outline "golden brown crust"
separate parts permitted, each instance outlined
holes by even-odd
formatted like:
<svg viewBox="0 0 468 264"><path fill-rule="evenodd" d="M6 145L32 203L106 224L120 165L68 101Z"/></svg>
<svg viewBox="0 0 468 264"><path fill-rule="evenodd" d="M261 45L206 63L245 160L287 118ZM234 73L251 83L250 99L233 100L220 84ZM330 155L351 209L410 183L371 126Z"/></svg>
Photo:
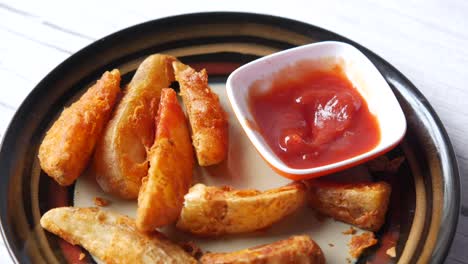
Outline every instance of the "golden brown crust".
<svg viewBox="0 0 468 264"><path fill-rule="evenodd" d="M349 252L352 257L357 258L364 252L364 250L376 244L377 244L378 240L374 238L374 233L370 232L366 232L359 235L353 235L348 245L349 247Z"/></svg>
<svg viewBox="0 0 468 264"><path fill-rule="evenodd" d="M293 264L324 264L325 260L324 255L320 247L306 235L302 235L300 236L293 236L287 239L264 245L229 253L208 253L202 256L200 262L203 264L257 264L255 263L268 264L284 263Z"/></svg>
<svg viewBox="0 0 468 264"><path fill-rule="evenodd" d="M142 62L128 86L122 99L117 106L112 118L106 127L103 136L98 143L94 157L94 165L97 181L104 191L126 199L133 199L137 198L142 179L147 173L148 169L147 152L154 141L155 125L154 121L157 111L162 88L168 87L174 79L171 63L176 59L174 57L160 54L156 54L148 57Z"/></svg>
<svg viewBox="0 0 468 264"><path fill-rule="evenodd" d="M48 131L39 148L38 156L40 163L42 169L59 184L63 186L67 186L73 183L86 167L91 156L97 141L101 134L105 125L109 119L113 107L120 91L120 73L117 69L110 72L105 72L97 83L91 87L82 95L80 99L64 110Z"/></svg>
<svg viewBox="0 0 468 264"><path fill-rule="evenodd" d="M233 190L228 187L208 187L202 184L198 184L192 187L189 192L185 197L184 206L177 224L179 229L201 236L216 236L224 234L229 234L250 232L268 227L290 214L305 203L305 187L299 182L283 187L262 192L255 190Z"/></svg>
<svg viewBox="0 0 468 264"><path fill-rule="evenodd" d="M176 61L173 64L175 76L180 85L180 91L189 119L192 131L192 139L199 165L204 166L214 165L224 160L227 156L228 144L228 125L227 116L221 106L217 95L213 93L208 84L208 77L205 70L198 72L188 66Z"/></svg>
<svg viewBox="0 0 468 264"><path fill-rule="evenodd" d="M143 178L138 200L138 206L136 222L138 229L148 231L169 224L177 219L182 208L184 196L188 191L192 178L192 172L194 161L193 152L185 116L177 100L176 93L171 89L163 89L157 119L157 129L155 141L149 154L150 167L148 171L148 176Z"/></svg>
<svg viewBox="0 0 468 264"><path fill-rule="evenodd" d="M42 227L59 236L71 244L82 246L92 254L106 263L195 263L198 262L179 247L168 240L160 234L156 232L150 234L139 232L135 227L135 222L131 219L125 216L95 208L84 208L62 207L53 209L44 214L40 221Z"/></svg>
<svg viewBox="0 0 468 264"><path fill-rule="evenodd" d="M385 217L388 206L391 190L390 185L384 182L368 183L341 183L312 180L306 182L309 189L309 202L310 206L325 215L333 217L335 219L366 229L373 231L378 231L385 221Z"/></svg>

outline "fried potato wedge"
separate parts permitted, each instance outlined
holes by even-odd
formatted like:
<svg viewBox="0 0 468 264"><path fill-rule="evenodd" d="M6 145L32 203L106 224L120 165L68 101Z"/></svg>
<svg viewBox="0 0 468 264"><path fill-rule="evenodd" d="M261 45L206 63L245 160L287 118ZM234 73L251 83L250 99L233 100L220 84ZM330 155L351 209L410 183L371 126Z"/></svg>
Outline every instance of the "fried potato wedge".
<svg viewBox="0 0 468 264"><path fill-rule="evenodd" d="M201 264L251 264L255 263L270 264L282 263L295 264L325 264L325 258L321 248L308 236L302 235L300 236L293 236L287 239L278 241L273 243L259 246L234 252L226 253L208 253L202 256L200 260Z"/></svg>
<svg viewBox="0 0 468 264"><path fill-rule="evenodd" d="M63 186L71 185L85 169L95 147L97 141L110 117L111 113L120 91L120 73L117 69L110 72L105 72L100 79L83 94L80 99L64 110L46 134L39 148L38 155L41 168L58 183Z"/></svg>
<svg viewBox="0 0 468 264"><path fill-rule="evenodd" d="M391 192L391 186L385 182L365 183L341 183L325 181L312 180L306 182L309 190L309 205L323 214L331 217L337 220L341 221L372 231L377 231L384 224L390 196Z"/></svg>
<svg viewBox="0 0 468 264"><path fill-rule="evenodd" d="M205 70L198 72L188 66L177 61L173 62L175 77L180 86L180 93L189 118L192 131L192 139L199 165L202 166L207 166L219 163L226 158L228 149L228 125L227 116L220 104L218 96L212 91L208 85L208 76Z"/></svg>
<svg viewBox="0 0 468 264"><path fill-rule="evenodd" d="M84 208L63 207L53 209L44 214L40 221L41 226L52 233L57 235L73 245L80 245L94 255L106 263L172 263L176 264L181 263L196 263L198 262L177 245L171 242L158 232L148 233L141 232L136 229L134 220L119 214L101 210L97 208Z"/></svg>
<svg viewBox="0 0 468 264"><path fill-rule="evenodd" d="M112 118L105 129L103 136L98 143L93 161L97 182L104 191L126 199L137 199L142 178L147 175L148 167L147 154L154 141L155 125L154 121L157 111L162 88L168 87L174 80L171 64L175 59L174 57L160 54L148 56L141 64L126 89L123 97L117 106Z"/></svg>
<svg viewBox="0 0 468 264"><path fill-rule="evenodd" d="M189 192L185 197L184 206L177 224L177 228L201 236L216 236L225 234L229 234L250 232L268 227L295 211L298 208L304 205L306 200L306 191L304 185L299 182L283 187L262 192L255 190L234 190L228 187L209 187L202 184L197 184L191 188Z"/></svg>
<svg viewBox="0 0 468 264"><path fill-rule="evenodd" d="M139 230L150 231L158 227L163 226L175 221L179 216L183 205L184 197L191 185L194 160L192 146L185 116L177 100L176 94L174 90L168 88L162 90L161 99L156 124L157 130L154 144L149 153L149 158L150 166L147 176L142 179L142 186L138 198L138 205L136 223Z"/></svg>

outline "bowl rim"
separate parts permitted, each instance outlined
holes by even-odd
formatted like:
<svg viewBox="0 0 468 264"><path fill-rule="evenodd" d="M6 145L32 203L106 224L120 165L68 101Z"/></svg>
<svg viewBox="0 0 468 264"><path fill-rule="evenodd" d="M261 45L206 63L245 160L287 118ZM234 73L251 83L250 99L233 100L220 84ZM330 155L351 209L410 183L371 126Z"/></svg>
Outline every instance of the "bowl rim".
<svg viewBox="0 0 468 264"><path fill-rule="evenodd" d="M429 102L409 79L387 61L368 49L351 40L333 32L314 25L284 17L257 13L213 11L215 12L202 12L183 14L155 19L125 28L95 41L67 58L50 72L33 88L20 105L7 126L0 145L0 170L9 174L11 160L7 159L14 150L10 141L15 133L17 127L23 117L24 113L34 101L37 96L46 91L46 85L53 77L57 77L68 65L79 62L81 57L91 54L96 50L102 49L124 36L136 31L143 31L147 28L175 23L189 22L193 20L210 18L214 21L225 19L234 20L238 19L257 22L279 27L288 23L290 29L311 36L317 31L328 36L351 44L366 54L371 61L378 61L383 67L392 71L392 76L405 82L409 87L408 91L421 100L419 105L424 108L424 112L432 119L437 128L436 135L441 143L438 147L439 153L446 163L441 163L443 174L441 175L445 188L451 187L451 190L443 194L444 201L442 211L442 217L437 238L431 258L431 263L441 263L447 256L455 235L460 209L460 175L454 150L442 122ZM10 244L12 238L7 225L8 208L7 199L0 199L0 230L7 249L13 261L19 263L18 257L22 251ZM0 193L8 197L10 182L8 177L0 177Z"/></svg>

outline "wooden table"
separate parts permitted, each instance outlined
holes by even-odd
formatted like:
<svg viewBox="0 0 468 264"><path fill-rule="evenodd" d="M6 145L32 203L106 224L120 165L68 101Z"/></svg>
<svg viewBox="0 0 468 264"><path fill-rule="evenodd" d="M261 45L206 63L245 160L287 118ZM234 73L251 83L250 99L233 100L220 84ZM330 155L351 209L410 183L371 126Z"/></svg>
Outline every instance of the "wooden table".
<svg viewBox="0 0 468 264"><path fill-rule="evenodd" d="M13 114L28 93L47 73L72 54L96 40L120 29L142 22L166 16L193 12L226 10L232 11L258 12L282 16L303 21L334 31L362 44L383 57L405 74L424 94L438 113L448 131L457 154L461 174L462 190L468 190L468 149L465 144L468 139L468 70L468 1L463 0L441 1L432 0L426 1L352 1L280 1L276 3L255 1L176 1L168 2L135 0L129 1L52 1L0 0L0 74L2 86L0 90L0 137L2 136ZM468 195L463 195L461 212L456 236L446 263L468 263ZM12 263L2 242L0 238L0 263Z"/></svg>

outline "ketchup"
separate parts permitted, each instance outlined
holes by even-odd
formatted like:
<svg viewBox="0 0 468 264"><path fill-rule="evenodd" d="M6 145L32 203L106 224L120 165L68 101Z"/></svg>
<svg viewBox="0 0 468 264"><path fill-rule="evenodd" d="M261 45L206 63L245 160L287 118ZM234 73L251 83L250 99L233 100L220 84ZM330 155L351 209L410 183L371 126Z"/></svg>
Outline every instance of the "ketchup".
<svg viewBox="0 0 468 264"><path fill-rule="evenodd" d="M365 152L376 146L380 139L379 127L375 116L370 113L366 102L345 75L341 67L337 65L326 71L317 69L317 67L303 67L308 64L303 62L284 69L274 74L272 79L258 81L253 84L248 95L249 106L258 130L270 147L284 163L293 168L301 169L321 166L347 159Z"/></svg>

